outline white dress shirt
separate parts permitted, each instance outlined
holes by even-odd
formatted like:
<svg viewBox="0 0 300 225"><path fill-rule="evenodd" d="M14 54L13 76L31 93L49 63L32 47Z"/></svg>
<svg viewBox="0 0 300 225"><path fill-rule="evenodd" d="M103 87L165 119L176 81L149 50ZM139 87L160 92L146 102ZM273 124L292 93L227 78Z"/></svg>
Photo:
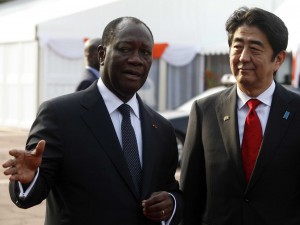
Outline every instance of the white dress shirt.
<svg viewBox="0 0 300 225"><path fill-rule="evenodd" d="M262 133L264 137L264 134L269 114L272 101L272 97L275 89L275 82L273 81L269 88L266 90L255 99L261 100L261 104L258 105L256 109L257 114L260 120L260 121L262 128ZM243 92L237 86L238 104L237 102L238 110L237 108L238 115L238 119L239 135L240 145L242 145L243 135L245 122L249 109L248 105L246 104L249 99L251 99L251 97L250 97Z"/></svg>
<svg viewBox="0 0 300 225"><path fill-rule="evenodd" d="M104 85L102 79L99 79L97 84L98 86L99 91L103 97L104 101L109 113L115 129L118 138L121 145L122 146L121 126L122 118L122 114L119 112L118 107L124 103ZM142 142L141 125L139 113L139 107L138 102L135 93L134 96L125 104L127 104L131 107L130 116L132 125L136 136L141 166L142 166Z"/></svg>

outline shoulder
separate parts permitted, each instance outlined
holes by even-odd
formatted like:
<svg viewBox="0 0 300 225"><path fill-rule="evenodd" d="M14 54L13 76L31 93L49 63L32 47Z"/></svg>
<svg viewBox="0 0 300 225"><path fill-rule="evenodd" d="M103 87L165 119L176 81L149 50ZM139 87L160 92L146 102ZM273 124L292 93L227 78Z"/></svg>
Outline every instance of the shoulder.
<svg viewBox="0 0 300 225"><path fill-rule="evenodd" d="M140 101L140 106L141 106L140 108L145 112L147 116L154 118L157 120L164 121L162 122L167 122L169 121L160 114L145 103L143 102L141 103Z"/></svg>
<svg viewBox="0 0 300 225"><path fill-rule="evenodd" d="M76 91L80 91L85 89L91 85L94 81L95 79L94 80L90 79L85 79L81 81L78 85L76 89Z"/></svg>
<svg viewBox="0 0 300 225"><path fill-rule="evenodd" d="M281 100L290 104L295 104L299 106L300 108L300 91L298 92L297 93L297 89L289 89L286 87L280 84L276 83L276 87L274 92L274 96L273 99L277 100ZM292 91L293 90L295 91Z"/></svg>
<svg viewBox="0 0 300 225"><path fill-rule="evenodd" d="M196 105L199 107L204 108L213 107L217 105L226 103L226 102L230 103L228 102L236 101L236 86L234 85L218 92L207 96L203 98L199 99L194 102L194 105Z"/></svg>
<svg viewBox="0 0 300 225"><path fill-rule="evenodd" d="M140 111L141 117L142 117L147 120L152 120L154 124L155 123L159 124L167 128L171 128L172 130L172 126L170 122L164 117L160 114L145 103L141 100L139 96L138 95L138 99L140 107Z"/></svg>
<svg viewBox="0 0 300 225"><path fill-rule="evenodd" d="M79 105L83 105L87 104L91 102L97 102L99 98L98 98L100 94L98 90L96 82L86 89L78 92L75 92L63 95L44 101L41 105L42 106L54 106L59 108L60 110L71 107L75 107Z"/></svg>

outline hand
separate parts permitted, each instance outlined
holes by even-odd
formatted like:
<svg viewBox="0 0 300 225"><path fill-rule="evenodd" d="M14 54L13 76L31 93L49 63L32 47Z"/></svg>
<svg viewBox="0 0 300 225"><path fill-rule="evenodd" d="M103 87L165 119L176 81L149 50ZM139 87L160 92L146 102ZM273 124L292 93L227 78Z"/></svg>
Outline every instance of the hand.
<svg viewBox="0 0 300 225"><path fill-rule="evenodd" d="M174 203L172 198L168 192L163 191L161 192L155 192L149 197L151 198L142 201L143 214L149 219L156 221L164 221L168 220L171 216L173 211L174 205L173 206Z"/></svg>
<svg viewBox="0 0 300 225"><path fill-rule="evenodd" d="M3 169L4 168L8 168L4 171L4 175L11 175L9 178L10 181L19 181L24 184L29 183L33 180L34 177L38 167L39 167L42 161L42 154L43 154L46 142L44 140L40 140L35 149L31 151L21 150L11 150L10 149L9 154L15 158L8 160L2 164Z"/></svg>

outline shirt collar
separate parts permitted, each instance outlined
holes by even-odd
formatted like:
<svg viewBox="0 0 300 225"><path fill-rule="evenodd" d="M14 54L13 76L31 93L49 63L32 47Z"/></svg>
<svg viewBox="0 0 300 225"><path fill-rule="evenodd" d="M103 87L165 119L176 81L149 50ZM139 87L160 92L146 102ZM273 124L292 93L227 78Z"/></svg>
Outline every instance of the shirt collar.
<svg viewBox="0 0 300 225"><path fill-rule="evenodd" d="M119 106L123 104L124 102L120 100L117 96L106 87L101 78L100 78L97 83L99 91L101 94L103 98L109 113L110 114L117 110ZM139 106L136 94L134 94L134 96L125 104L128 104L132 109L136 117L139 118Z"/></svg>
<svg viewBox="0 0 300 225"><path fill-rule="evenodd" d="M257 99L261 101L264 104L268 106L271 106L272 98L273 94L275 90L275 84L274 79L271 84L268 89L267 89L256 98ZM247 101L252 98L250 97L240 90L241 89L237 86L238 104L238 109L241 109L247 102Z"/></svg>

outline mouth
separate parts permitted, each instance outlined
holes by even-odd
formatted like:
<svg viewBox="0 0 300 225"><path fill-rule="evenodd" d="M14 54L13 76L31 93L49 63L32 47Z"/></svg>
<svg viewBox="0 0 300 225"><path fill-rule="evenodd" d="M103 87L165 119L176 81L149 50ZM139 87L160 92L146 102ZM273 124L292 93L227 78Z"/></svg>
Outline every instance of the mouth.
<svg viewBox="0 0 300 225"><path fill-rule="evenodd" d="M239 70L253 70L253 68L249 67L238 67Z"/></svg>
<svg viewBox="0 0 300 225"><path fill-rule="evenodd" d="M142 73L138 71L132 70L124 70L123 73L125 76L132 78L140 78L142 75Z"/></svg>
<svg viewBox="0 0 300 225"><path fill-rule="evenodd" d="M253 66L249 65L241 65L241 64L237 66L237 69L242 72L243 71L249 71L254 70Z"/></svg>
<svg viewBox="0 0 300 225"><path fill-rule="evenodd" d="M253 71L255 69L248 67L239 67L237 68L240 74L248 74L248 73Z"/></svg>

